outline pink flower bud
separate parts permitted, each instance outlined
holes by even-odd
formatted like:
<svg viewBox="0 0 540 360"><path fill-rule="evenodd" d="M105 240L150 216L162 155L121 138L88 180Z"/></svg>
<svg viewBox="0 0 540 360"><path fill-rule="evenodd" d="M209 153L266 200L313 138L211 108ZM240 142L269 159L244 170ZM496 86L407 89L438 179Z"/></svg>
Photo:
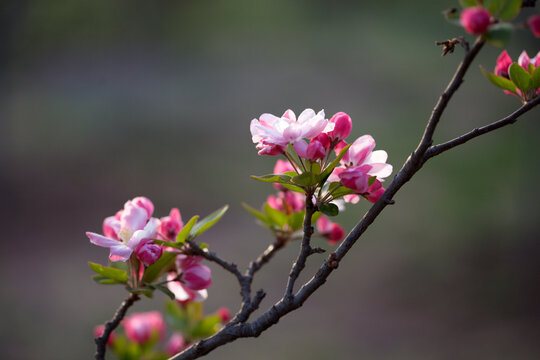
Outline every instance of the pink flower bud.
<svg viewBox="0 0 540 360"><path fill-rule="evenodd" d="M344 186L355 191L356 192L361 194L366 192L368 188L369 176L367 173L369 166L354 166L346 169L339 173L339 177L341 181Z"/></svg>
<svg viewBox="0 0 540 360"><path fill-rule="evenodd" d="M197 264L184 269L181 278L186 287L192 290L202 290L208 288L211 284L211 271L208 267L203 265Z"/></svg>
<svg viewBox="0 0 540 360"><path fill-rule="evenodd" d="M480 6L466 8L462 11L460 19L462 25L469 34L478 35L485 33L490 25L491 19L490 13L487 10Z"/></svg>
<svg viewBox="0 0 540 360"><path fill-rule="evenodd" d="M365 198L369 201L373 203L377 202L378 200L382 195L385 191L386 190L382 187L382 183L378 180L376 180L368 189Z"/></svg>
<svg viewBox="0 0 540 360"><path fill-rule="evenodd" d="M530 62L530 58L525 50L523 50L518 59L518 64L524 68L526 71Z"/></svg>
<svg viewBox="0 0 540 360"><path fill-rule="evenodd" d="M164 217L160 219L160 225L158 229L159 234L160 234L168 240L171 241L175 241L176 237L182 228L183 224L180 212L178 208L172 208L169 216Z"/></svg>
<svg viewBox="0 0 540 360"><path fill-rule="evenodd" d="M317 228L321 235L325 237L331 245L334 245L340 241L345 237L345 230L338 224L331 221L325 216L321 216L317 221Z"/></svg>
<svg viewBox="0 0 540 360"><path fill-rule="evenodd" d="M104 325L96 325L94 329L94 338L97 338L102 336L104 331ZM116 338L115 332L111 332L108 339L107 344L108 346L112 346Z"/></svg>
<svg viewBox="0 0 540 360"><path fill-rule="evenodd" d="M306 158L313 161L324 158L326 155L326 150L322 143L318 141L314 140L312 140L309 144L306 151Z"/></svg>
<svg viewBox="0 0 540 360"><path fill-rule="evenodd" d="M509 77L508 73L508 69L512 63L512 61L509 55L508 54L507 50L504 50L498 57L496 62L496 66L495 67L494 72L496 75L504 77L508 79Z"/></svg>
<svg viewBox="0 0 540 360"><path fill-rule="evenodd" d="M294 169L290 163L290 162L280 159L278 159L274 167L273 173L276 174L283 174L287 172L294 171Z"/></svg>
<svg viewBox="0 0 540 360"><path fill-rule="evenodd" d="M185 341L183 337L180 333L174 333L169 340L166 346L166 350L165 350L168 356L173 356L182 351L185 347Z"/></svg>
<svg viewBox="0 0 540 360"><path fill-rule="evenodd" d="M529 18L527 22L527 23L532 32L535 37L540 38L540 15L534 15L530 17Z"/></svg>
<svg viewBox="0 0 540 360"><path fill-rule="evenodd" d="M256 148L259 149L258 154L261 155L271 155L271 156L284 154L283 153L285 152L285 147L279 145L273 144L268 144L264 142L261 142L261 144L257 145Z"/></svg>
<svg viewBox="0 0 540 360"><path fill-rule="evenodd" d="M140 197L135 197L132 201L135 205L141 207L145 209L149 217L153 216L152 215L154 210L154 206L152 202L147 198L142 196L138 196Z"/></svg>
<svg viewBox="0 0 540 360"><path fill-rule="evenodd" d="M228 323L231 319L231 315L229 309L225 307L220 307L216 312L216 313L221 319L221 323L224 324Z"/></svg>
<svg viewBox="0 0 540 360"><path fill-rule="evenodd" d="M161 314L159 311L150 311L152 312L140 313L135 313L127 318L121 323L124 327L126 335L130 340L142 345L150 341L163 337L165 330L165 324Z"/></svg>
<svg viewBox="0 0 540 360"><path fill-rule="evenodd" d="M338 140L342 140L348 137L351 131L352 127L352 123L351 119L349 115L343 112L338 112L332 116L332 117L329 121L335 124L334 129L327 134L332 141Z"/></svg>
<svg viewBox="0 0 540 360"><path fill-rule="evenodd" d="M146 242L139 245L135 251L137 257L145 266L149 266L157 261L161 257L163 252L162 247L158 245L151 242Z"/></svg>
<svg viewBox="0 0 540 360"><path fill-rule="evenodd" d="M325 149L329 149L331 141L329 137L326 133L322 133L320 134L311 140L319 141L322 145L323 145Z"/></svg>

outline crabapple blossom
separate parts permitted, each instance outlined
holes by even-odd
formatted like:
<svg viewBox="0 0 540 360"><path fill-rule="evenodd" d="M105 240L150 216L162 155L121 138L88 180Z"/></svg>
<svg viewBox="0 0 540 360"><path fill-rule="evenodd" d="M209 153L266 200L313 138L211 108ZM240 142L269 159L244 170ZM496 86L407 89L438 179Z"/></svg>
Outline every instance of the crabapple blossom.
<svg viewBox="0 0 540 360"><path fill-rule="evenodd" d="M291 214L291 213L299 211L303 209L305 205L305 195L299 193L286 190L278 192L277 196L273 195L269 195L267 199L267 203L273 208L286 214Z"/></svg>
<svg viewBox="0 0 540 360"><path fill-rule="evenodd" d="M174 333L170 338L166 346L165 351L168 356L172 356L182 351L185 347L186 343L183 337L180 333Z"/></svg>
<svg viewBox="0 0 540 360"><path fill-rule="evenodd" d="M295 147L295 151L299 151L303 153L308 146L303 139L310 139L315 137L324 131L331 131L335 125L326 120L323 109L319 113L315 113L312 109L306 109L299 115L298 120L292 110L287 110L280 118L271 114L263 114L257 119L253 119L250 125L250 129L252 136L252 141L257 144L256 147L259 151L259 155L278 155L285 152L287 145L291 144Z"/></svg>
<svg viewBox="0 0 540 360"><path fill-rule="evenodd" d="M206 289L195 291L188 288L183 284L177 280L178 276L175 272L170 272L167 276L167 287L175 296L175 300L183 304L191 302L201 302L207 299L208 294Z"/></svg>
<svg viewBox="0 0 540 360"><path fill-rule="evenodd" d="M532 15L527 21L527 23L532 32L535 37L540 38L540 15Z"/></svg>
<svg viewBox="0 0 540 360"><path fill-rule="evenodd" d="M528 54L524 49L520 55L518 59L518 64L524 68L526 70L527 70L529 63L535 66L540 62L540 52L537 53L536 57L531 59L528 55Z"/></svg>
<svg viewBox="0 0 540 360"><path fill-rule="evenodd" d="M154 263L161 257L163 252L162 247L156 244L150 242L146 242L140 244L135 251L137 257L146 267Z"/></svg>
<svg viewBox="0 0 540 360"><path fill-rule="evenodd" d="M505 49L497 58L496 65L494 70L494 74L510 80L509 72L509 68L513 62L511 58ZM540 65L540 52L537 53L535 57L531 59L528 55L526 51L522 51L518 59L517 63L527 71L528 71L528 65L531 64L535 66ZM531 94L525 94L525 96L519 88L516 88L515 93L505 89L503 89L504 93L522 98L525 101L530 100ZM540 94L540 88L536 90L536 94ZM534 98L534 90L532 95Z"/></svg>
<svg viewBox="0 0 540 360"><path fill-rule="evenodd" d="M502 77L509 78L508 71L508 69L512 63L512 61L506 49L497 57L496 64L494 71L495 74Z"/></svg>
<svg viewBox="0 0 540 360"><path fill-rule="evenodd" d="M198 264L194 264L186 268L182 271L181 279L187 288L194 290L202 290L208 288L211 284L211 270L206 266Z"/></svg>
<svg viewBox="0 0 540 360"><path fill-rule="evenodd" d="M165 323L161 314L159 311L150 311L152 312L139 313L135 313L125 318L122 322L127 338L141 345L146 343L151 340L163 337L165 330Z"/></svg>
<svg viewBox="0 0 540 360"><path fill-rule="evenodd" d="M228 323L231 319L231 314L229 309L225 307L220 307L216 312L216 313L221 319L221 323L224 324Z"/></svg>
<svg viewBox="0 0 540 360"><path fill-rule="evenodd" d="M162 236L169 241L174 241L176 237L182 228L183 224L180 212L178 208L173 208L168 216L160 218L160 225L158 229L158 233Z"/></svg>
<svg viewBox="0 0 540 360"><path fill-rule="evenodd" d="M325 216L321 216L317 221L316 226L317 224L317 229L321 234L321 235L327 239L330 245L334 245L340 241L345 237L345 230L338 224L331 221Z"/></svg>
<svg viewBox="0 0 540 360"><path fill-rule="evenodd" d="M460 21L462 25L469 34L478 35L482 34L486 32L491 22L491 16L489 11L480 6L476 6L474 7L470 7L463 10L460 17Z"/></svg>
<svg viewBox="0 0 540 360"><path fill-rule="evenodd" d="M111 261L126 261L140 244L150 241L154 238L159 224L159 220L155 218L150 217L153 211L153 205L149 199L142 197L138 197L125 203L124 208L121 212L119 220L106 219L104 223L105 232L109 234L109 237L90 232L86 233L92 243L99 246L110 248L110 253L109 257Z"/></svg>
<svg viewBox="0 0 540 360"><path fill-rule="evenodd" d="M339 112L334 114L329 121L334 124L334 129L326 133L331 141L338 141L343 140L348 137L351 131L352 127L352 121L349 115L343 112Z"/></svg>
<svg viewBox="0 0 540 360"><path fill-rule="evenodd" d="M326 155L326 150L322 143L318 141L313 139L309 144L307 147L306 152L306 158L313 161L324 158Z"/></svg>

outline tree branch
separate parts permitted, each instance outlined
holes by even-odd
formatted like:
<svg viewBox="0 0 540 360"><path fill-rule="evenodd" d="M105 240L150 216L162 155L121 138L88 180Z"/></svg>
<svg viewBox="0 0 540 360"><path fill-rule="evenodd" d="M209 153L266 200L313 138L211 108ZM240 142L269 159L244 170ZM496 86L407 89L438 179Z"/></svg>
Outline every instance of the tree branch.
<svg viewBox="0 0 540 360"><path fill-rule="evenodd" d="M424 156L424 161L451 149L459 145L461 145L479 136L516 122L520 116L532 109L540 103L540 96L537 96L535 99L528 102L522 106L517 110L508 116L490 124L479 128L476 128L469 132L463 135L449 141L436 145L430 147Z"/></svg>
<svg viewBox="0 0 540 360"><path fill-rule="evenodd" d="M95 338L97 349L95 356L95 360L104 360L105 358L106 346L109 339L110 335L115 328L119 325L121 321L124 317L129 307L131 307L135 301L139 300L139 295L131 293L122 303L116 312L112 319L105 324L103 334L99 337Z"/></svg>

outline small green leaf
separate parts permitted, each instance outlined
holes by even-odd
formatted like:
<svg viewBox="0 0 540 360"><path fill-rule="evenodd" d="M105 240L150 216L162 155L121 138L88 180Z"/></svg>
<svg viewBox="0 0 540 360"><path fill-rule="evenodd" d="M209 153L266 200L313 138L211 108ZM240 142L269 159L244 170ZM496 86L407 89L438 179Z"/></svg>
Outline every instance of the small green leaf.
<svg viewBox="0 0 540 360"><path fill-rule="evenodd" d="M321 167L319 163L317 162L312 162L311 165L311 172L316 175L319 175L321 172Z"/></svg>
<svg viewBox="0 0 540 360"><path fill-rule="evenodd" d="M295 212L291 214L288 218L288 223L291 229L294 231L301 229L302 227L305 214L305 209L301 211Z"/></svg>
<svg viewBox="0 0 540 360"><path fill-rule="evenodd" d="M502 20L508 21L516 17L519 13L521 9L522 4L522 0L507 0L500 11L498 17Z"/></svg>
<svg viewBox="0 0 540 360"><path fill-rule="evenodd" d="M207 249L209 247L207 243L201 242L199 243L198 244L199 248L203 249Z"/></svg>
<svg viewBox="0 0 540 360"><path fill-rule="evenodd" d="M517 63L512 63L509 68L508 71L510 78L513 82L522 92L526 92L531 89L532 85L531 76Z"/></svg>
<svg viewBox="0 0 540 360"><path fill-rule="evenodd" d="M104 285L111 285L120 284L122 283L112 279L105 276L100 275L96 275L91 278L96 282L96 283Z"/></svg>
<svg viewBox="0 0 540 360"><path fill-rule="evenodd" d="M263 209L269 219L272 223L272 225L274 225L280 228L282 228L288 222L287 215L285 214L280 211L273 208L267 203L265 203L263 207Z"/></svg>
<svg viewBox="0 0 540 360"><path fill-rule="evenodd" d="M534 71L531 77L532 88L536 89L540 88L540 63L539 65Z"/></svg>
<svg viewBox="0 0 540 360"><path fill-rule="evenodd" d="M497 17L504 6L507 0L486 0L484 4L484 5L488 10L492 16Z"/></svg>
<svg viewBox="0 0 540 360"><path fill-rule="evenodd" d="M476 0L460 0L460 3L464 8L469 7L475 6L479 5L479 2Z"/></svg>
<svg viewBox="0 0 540 360"><path fill-rule="evenodd" d="M193 227L199 218L198 214L194 216L186 223L178 234L176 240L177 244L178 243L184 244L186 239L190 232Z"/></svg>
<svg viewBox="0 0 540 360"><path fill-rule="evenodd" d="M264 223L264 224L271 225L271 222L266 215L261 212L257 210L245 203L242 203L242 205L246 211L247 211L251 214L257 219Z"/></svg>
<svg viewBox="0 0 540 360"><path fill-rule="evenodd" d="M179 243L170 241L154 239L152 241L156 244L166 247L169 247L177 249L181 249L184 247L184 243Z"/></svg>
<svg viewBox="0 0 540 360"><path fill-rule="evenodd" d="M194 328L191 333L191 338L205 338L211 336L219 330L219 326L221 322L221 318L217 315L210 315L201 320Z"/></svg>
<svg viewBox="0 0 540 360"><path fill-rule="evenodd" d="M369 176L368 182L368 186L370 186L376 181L377 177L375 176L371 176L370 178Z"/></svg>
<svg viewBox="0 0 540 360"><path fill-rule="evenodd" d="M187 304L185 308L186 312L186 316L188 320L189 323L194 324L198 323L203 317L203 304L200 302L191 302Z"/></svg>
<svg viewBox="0 0 540 360"><path fill-rule="evenodd" d="M498 47L504 47L506 43L510 38L513 29L512 25L505 23L500 23L494 25L490 27L488 31L484 35L484 39L492 45Z"/></svg>
<svg viewBox="0 0 540 360"><path fill-rule="evenodd" d="M301 174L292 178L292 181L296 184L300 186L304 186L307 187L315 185L318 183L318 176L310 172L305 172Z"/></svg>
<svg viewBox="0 0 540 360"><path fill-rule="evenodd" d="M160 291L166 295L172 300L176 299L175 298L175 295L166 287L162 285L154 285L156 289Z"/></svg>
<svg viewBox="0 0 540 360"><path fill-rule="evenodd" d="M185 332L187 329L187 315L185 310L175 301L167 301L165 308L165 317L168 324L176 330L180 332Z"/></svg>
<svg viewBox="0 0 540 360"><path fill-rule="evenodd" d="M294 192L302 193L305 194L306 192L305 190L297 186L288 184L281 184L283 187Z"/></svg>
<svg viewBox="0 0 540 360"><path fill-rule="evenodd" d="M145 286L147 287L135 288L129 289L130 292L136 294L142 294L146 296L148 298L153 298L153 290L156 289L152 286Z"/></svg>
<svg viewBox="0 0 540 360"><path fill-rule="evenodd" d="M174 264L175 259L178 254L169 252L164 252L160 259L159 259L153 264L148 267L145 271L143 277L143 282L150 283L157 279L159 276L169 270Z"/></svg>
<svg viewBox="0 0 540 360"><path fill-rule="evenodd" d="M496 86L505 90L507 90L513 93L516 93L516 86L512 81L501 76L496 75L492 73L487 72L481 65L480 68L485 77Z"/></svg>
<svg viewBox="0 0 540 360"><path fill-rule="evenodd" d="M351 145L350 143L349 145L348 145L342 149L338 156L326 167L319 177L320 179L319 183L320 185L324 184L334 169L339 163L343 157L344 157Z"/></svg>
<svg viewBox="0 0 540 360"><path fill-rule="evenodd" d="M332 203L327 203L329 204L323 204L319 205L319 208L322 213L328 216L335 216L339 214L339 211L338 206Z"/></svg>
<svg viewBox="0 0 540 360"><path fill-rule="evenodd" d="M127 272L123 270L118 269L111 267L105 267L99 264L91 262L88 263L91 269L98 274L115 280L118 282L122 283L126 283L128 280Z"/></svg>
<svg viewBox="0 0 540 360"><path fill-rule="evenodd" d="M287 175L283 174L269 174L261 176L256 176L252 175L251 178L252 178L259 181L269 183L290 183L291 177Z"/></svg>
<svg viewBox="0 0 540 360"><path fill-rule="evenodd" d="M527 66L527 70L531 76L532 76L536 68L535 67L532 63L533 62L529 62L529 64Z"/></svg>
<svg viewBox="0 0 540 360"><path fill-rule="evenodd" d="M354 190L344 187L342 187L338 189L332 194L332 198L334 199L337 199L345 195L354 194L355 192Z"/></svg>
<svg viewBox="0 0 540 360"><path fill-rule="evenodd" d="M191 240L203 233L210 228L220 220L224 215L228 209L228 205L226 205L212 213L194 225L189 234L187 239Z"/></svg>
<svg viewBox="0 0 540 360"><path fill-rule="evenodd" d="M319 211L315 212L312 216L311 223L314 224L322 215L323 214Z"/></svg>

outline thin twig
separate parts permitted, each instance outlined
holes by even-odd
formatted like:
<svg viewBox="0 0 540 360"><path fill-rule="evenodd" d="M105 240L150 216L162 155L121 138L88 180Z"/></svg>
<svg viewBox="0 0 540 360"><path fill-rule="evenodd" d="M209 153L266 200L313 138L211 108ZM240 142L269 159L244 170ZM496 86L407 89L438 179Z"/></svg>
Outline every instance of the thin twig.
<svg viewBox="0 0 540 360"><path fill-rule="evenodd" d="M139 300L139 296L137 294L131 293L122 303L111 320L106 323L105 322L103 334L99 337L94 339L97 347L95 358L97 360L104 360L105 358L106 346L109 339L110 335L115 328L119 325L121 321L124 317L129 307L132 306L135 301Z"/></svg>

